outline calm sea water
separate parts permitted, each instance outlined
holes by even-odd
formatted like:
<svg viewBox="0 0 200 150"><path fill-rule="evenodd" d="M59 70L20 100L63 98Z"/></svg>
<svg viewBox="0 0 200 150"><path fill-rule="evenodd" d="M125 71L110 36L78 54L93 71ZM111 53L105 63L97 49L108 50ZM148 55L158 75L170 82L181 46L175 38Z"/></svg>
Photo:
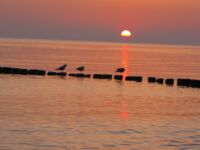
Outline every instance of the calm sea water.
<svg viewBox="0 0 200 150"><path fill-rule="evenodd" d="M0 149L5 150L30 150L34 149L45 150L65 150L74 150L78 149L85 150L94 150L98 149L102 150L200 150L200 89L170 87L154 84L149 84L145 81L142 83L108 80L80 79L69 77L64 78L54 77L41 77L9 75L0 75ZM113 73L117 67L125 67L127 71L123 75L142 75L145 79L147 76L168 77L176 78L181 77L186 77L196 79L200 79L200 47L178 46L144 45L136 45L105 43L99 43L63 41L41 41L19 40L0 40L0 66L8 66L30 68L39 68L47 70L53 70L58 66L64 63L68 64L67 72L75 72L74 68L85 64L87 73Z"/></svg>

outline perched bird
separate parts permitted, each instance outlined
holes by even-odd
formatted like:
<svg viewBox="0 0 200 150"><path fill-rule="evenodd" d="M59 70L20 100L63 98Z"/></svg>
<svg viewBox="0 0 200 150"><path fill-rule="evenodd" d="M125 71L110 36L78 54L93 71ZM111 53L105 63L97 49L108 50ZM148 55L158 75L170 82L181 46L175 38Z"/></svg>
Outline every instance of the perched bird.
<svg viewBox="0 0 200 150"><path fill-rule="evenodd" d="M68 66L65 64L61 66L56 69L57 70L62 70L60 71L66 70L64 69Z"/></svg>
<svg viewBox="0 0 200 150"><path fill-rule="evenodd" d="M75 69L79 71L84 71L85 69L85 67L83 66L81 66L77 68Z"/></svg>
<svg viewBox="0 0 200 150"><path fill-rule="evenodd" d="M117 68L116 72L118 72L123 73L125 70L125 68Z"/></svg>

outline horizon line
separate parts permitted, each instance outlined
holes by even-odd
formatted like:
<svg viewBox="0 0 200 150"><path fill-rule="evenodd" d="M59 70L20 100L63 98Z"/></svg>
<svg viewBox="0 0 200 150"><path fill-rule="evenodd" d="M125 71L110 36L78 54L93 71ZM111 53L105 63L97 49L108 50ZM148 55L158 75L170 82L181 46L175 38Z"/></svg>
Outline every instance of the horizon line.
<svg viewBox="0 0 200 150"><path fill-rule="evenodd" d="M164 43L157 42L159 43L153 42L124 42L112 41L96 40L81 40L65 39L58 39L54 38L56 39L50 38L22 38L6 37L0 37L0 41L7 40L24 41L28 40L26 41L42 41L51 42L56 41L65 42L69 41L71 42L75 42L92 43L105 43L110 44L108 43L119 44L138 45L152 45L169 46L179 46L184 47L182 46L187 47L200 47L200 44L186 44L176 43L178 44L172 43L166 43L162 42Z"/></svg>

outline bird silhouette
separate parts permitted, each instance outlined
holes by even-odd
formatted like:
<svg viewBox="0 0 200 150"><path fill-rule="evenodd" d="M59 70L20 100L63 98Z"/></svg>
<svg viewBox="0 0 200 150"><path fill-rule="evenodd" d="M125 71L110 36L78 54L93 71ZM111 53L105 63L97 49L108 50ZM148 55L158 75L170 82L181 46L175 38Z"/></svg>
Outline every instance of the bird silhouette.
<svg viewBox="0 0 200 150"><path fill-rule="evenodd" d="M62 70L60 71L66 70L64 69L68 66L65 64L61 66L56 69L57 70Z"/></svg>
<svg viewBox="0 0 200 150"><path fill-rule="evenodd" d="M116 72L123 73L125 70L125 68L118 68L117 67Z"/></svg>
<svg viewBox="0 0 200 150"><path fill-rule="evenodd" d="M83 66L81 66L77 68L75 69L79 71L84 71L85 69L85 67Z"/></svg>

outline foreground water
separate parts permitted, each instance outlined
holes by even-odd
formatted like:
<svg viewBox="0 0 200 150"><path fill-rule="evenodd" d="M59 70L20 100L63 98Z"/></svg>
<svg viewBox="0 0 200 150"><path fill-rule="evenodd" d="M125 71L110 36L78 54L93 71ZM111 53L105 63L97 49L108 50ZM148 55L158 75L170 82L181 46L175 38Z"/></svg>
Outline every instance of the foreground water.
<svg viewBox="0 0 200 150"><path fill-rule="evenodd" d="M71 150L78 149L88 150L92 149L123 150L141 150L145 149L152 150L181 150L186 149L199 150L200 146L200 94L199 89L171 87L142 83L101 80L51 77L18 76L8 75L0 75L0 149L39 149L43 150L47 149L67 149ZM74 72L75 67L81 65L85 65L88 73L113 73L116 67L125 67L127 70L124 74L148 76L153 75L161 77L187 77L197 79L200 77L200 48L196 47L163 46L155 45L130 45L106 43L96 43L66 42L56 41L52 42L44 41L27 41L5 40L0 42L0 66L12 66L30 68L40 68L48 70L52 70L57 66L66 62L69 65L68 72Z"/></svg>

